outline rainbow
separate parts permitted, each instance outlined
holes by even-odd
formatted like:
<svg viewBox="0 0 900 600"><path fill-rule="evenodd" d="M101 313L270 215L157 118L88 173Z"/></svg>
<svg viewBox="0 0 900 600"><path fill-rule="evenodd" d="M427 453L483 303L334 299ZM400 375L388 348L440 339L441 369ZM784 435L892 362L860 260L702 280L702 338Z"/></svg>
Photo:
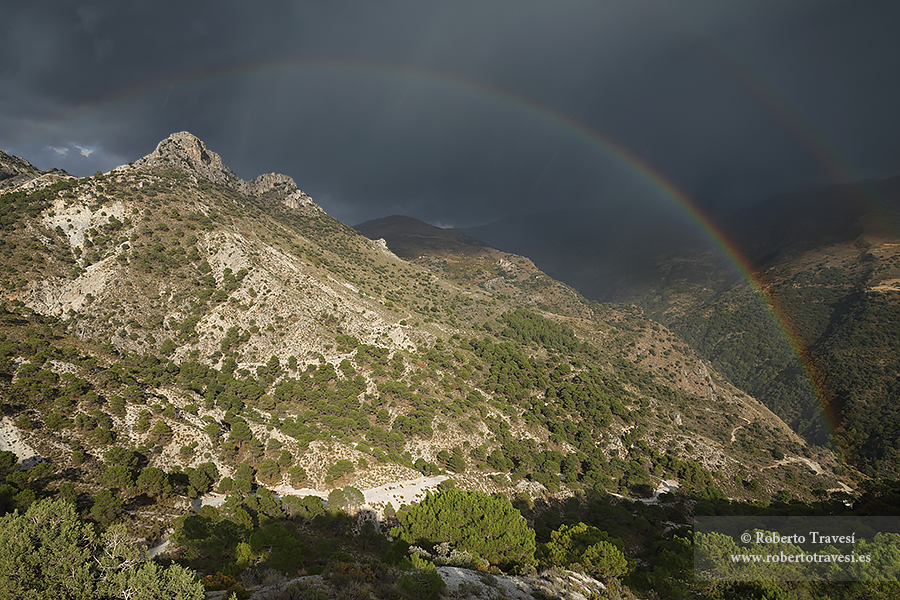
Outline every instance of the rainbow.
<svg viewBox="0 0 900 600"><path fill-rule="evenodd" d="M826 172L830 182L850 184L864 180L863 176L820 134L813 128L782 94L777 93L777 88L747 62L741 59L724 45L699 29L691 22L683 18L679 12L656 2L651 6L661 18L667 19L682 29L685 34L706 51L705 55L713 59L753 97L759 105L810 154ZM885 206L866 186L861 186L859 198L879 217L879 221L889 227L894 237L900 238L900 231L891 226L893 220Z"/></svg>
<svg viewBox="0 0 900 600"><path fill-rule="evenodd" d="M363 61L329 60L308 60L304 59L245 63L202 71L192 71L123 88L69 112L56 122L76 120L96 111L108 110L137 98L165 92L167 96L176 87L193 86L225 78L272 73L344 73L350 75L376 75L432 84L475 95L515 109L554 126L581 140L630 172L662 196L674 203L697 223L748 283L791 348L819 404L833 435L837 430L839 421L831 408L823 377L810 357L810 353L790 318L778 304L765 283L741 252L692 199L642 157L610 138L579 121L553 108L482 82L418 67ZM761 99L771 106L779 106L773 95L763 95ZM750 89L761 90L756 81ZM827 163L834 166L835 162L829 155Z"/></svg>

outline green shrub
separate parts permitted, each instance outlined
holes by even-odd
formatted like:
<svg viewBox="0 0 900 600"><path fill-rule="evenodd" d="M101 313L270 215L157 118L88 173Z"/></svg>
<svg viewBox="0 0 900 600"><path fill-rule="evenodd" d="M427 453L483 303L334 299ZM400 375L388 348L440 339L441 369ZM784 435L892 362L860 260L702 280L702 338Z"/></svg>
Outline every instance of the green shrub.
<svg viewBox="0 0 900 600"><path fill-rule="evenodd" d="M425 569L427 570L415 570L405 574L398 579L396 586L411 597L424 600L437 600L446 588L446 584L438 573L434 570Z"/></svg>
<svg viewBox="0 0 900 600"><path fill-rule="evenodd" d="M535 532L527 526L524 518L505 497L494 497L478 492L449 489L437 494L429 494L422 503L413 506L397 515L400 525L391 530L391 535L411 544L432 545L447 541L454 547L471 553L493 564L512 565L528 565L534 562Z"/></svg>
<svg viewBox="0 0 900 600"><path fill-rule="evenodd" d="M611 577L621 578L628 574L630 568L627 560L622 551L624 545L622 541L597 528L581 523L575 525L563 525L551 533L551 541L541 546L539 554L540 560L549 566L567 568L578 563L587 572L601 579L607 579Z"/></svg>

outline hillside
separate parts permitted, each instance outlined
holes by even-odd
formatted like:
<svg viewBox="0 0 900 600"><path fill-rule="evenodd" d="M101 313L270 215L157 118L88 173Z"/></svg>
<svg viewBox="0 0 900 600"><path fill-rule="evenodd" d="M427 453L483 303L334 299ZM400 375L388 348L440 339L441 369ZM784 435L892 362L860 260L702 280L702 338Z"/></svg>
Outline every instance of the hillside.
<svg viewBox="0 0 900 600"><path fill-rule="evenodd" d="M709 240L697 239L695 230L674 218L669 232L658 234L654 215L645 228L636 214L570 217L549 215L466 230L489 243L529 255L552 276L565 281L593 300L635 302L652 318L666 324L731 381L761 401L810 442L838 446L849 461L872 475L896 477L898 439L897 392L894 385L898 372L895 328L900 257L898 239L900 216L900 178L793 193L748 208L719 223L725 234L753 266L754 275L779 309L795 339L791 344L750 286ZM821 378L814 392L796 355L797 346ZM838 425L836 432L824 417L820 400L825 399ZM541 241L535 237L535 227L543 227L547 233ZM618 231L613 249L608 233ZM572 240L565 250L563 239Z"/></svg>
<svg viewBox="0 0 900 600"><path fill-rule="evenodd" d="M851 186L840 186L775 198L733 220L730 234L756 266L757 275L785 316L819 375L819 391L834 413L839 428L834 432L821 421L819 404L798 374L796 359L783 340L783 334L763 322L751 296L737 286L720 288L715 296L692 303L657 302L649 310L685 336L702 356L719 357L713 361L728 377L758 397L809 440L821 440L836 433L835 443L850 462L871 475L897 477L900 417L896 411L898 392L895 385L900 369L897 344L898 288L893 283L900 275L900 256L896 226L900 205L900 178ZM737 322L744 322L742 338L722 336L722 331L734 331ZM693 287L707 286L707 281L694 279Z"/></svg>
<svg viewBox="0 0 900 600"><path fill-rule="evenodd" d="M325 508L310 496L327 497L329 508L358 507L380 487L441 475L459 488L513 498L531 511L541 543L560 525L551 508L575 497L583 521L617 496L658 502L659 490L676 489L669 512L646 529L621 533L636 556L668 518L683 523L697 502L812 501L855 483L827 450L809 445L761 403L732 385L671 330L648 319L633 305L598 305L541 272L528 260L410 220L386 224L378 244L325 214L289 177L273 174L242 182L198 138L184 132L169 137L144 159L86 179L35 173L0 196L0 250L3 256L0 361L5 449L38 456L7 478L3 509L26 508L42 495L76 500L82 515L100 524L127 523L132 533L157 542L174 526L174 555L203 573L237 575L256 563L287 573L309 572L385 551L380 536L363 543L338 523L313 521ZM291 561L258 538L269 519L287 518L307 549ZM376 519L390 520L397 510L380 496L366 507ZM184 517L191 503L221 503L201 510L204 527ZM309 526L325 537L319 550L310 549ZM395 243L397 231L406 231L406 245ZM219 518L237 530L214 529Z"/></svg>
<svg viewBox="0 0 900 600"><path fill-rule="evenodd" d="M556 314L579 318L592 318L593 310L581 295L569 286L556 281L537 268L531 260L525 257L497 250L470 236L456 231L439 228L406 216L392 216L356 225L355 229L373 241L384 240L384 245L398 256L458 284L490 292L504 300L509 300Z"/></svg>
<svg viewBox="0 0 900 600"><path fill-rule="evenodd" d="M66 172L56 169L51 169L46 171L42 171L38 169L25 160L0 151L0 191L15 187L33 180L38 180L42 182L51 182L59 178L68 176Z"/></svg>

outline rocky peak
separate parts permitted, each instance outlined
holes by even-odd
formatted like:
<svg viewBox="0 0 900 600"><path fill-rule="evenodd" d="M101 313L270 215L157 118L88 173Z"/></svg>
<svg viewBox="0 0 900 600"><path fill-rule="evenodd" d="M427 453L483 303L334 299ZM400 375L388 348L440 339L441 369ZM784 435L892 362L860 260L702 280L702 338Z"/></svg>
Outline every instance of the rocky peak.
<svg viewBox="0 0 900 600"><path fill-rule="evenodd" d="M135 162L134 167L162 167L175 168L209 180L214 183L226 185L249 196L260 197L274 190L283 203L292 208L311 206L319 208L308 195L298 189L292 177L276 173L264 174L251 181L240 180L233 171L223 164L219 155L207 149L204 142L189 132L180 132L173 134L160 142L154 152Z"/></svg>
<svg viewBox="0 0 900 600"><path fill-rule="evenodd" d="M242 181L242 187L244 192L252 195L259 196L276 188L285 187L289 189L297 189L296 184L292 178L286 175L275 173L262 174L253 181Z"/></svg>
<svg viewBox="0 0 900 600"><path fill-rule="evenodd" d="M201 140L188 132L179 132L171 135L159 143L153 152L134 163L136 167L165 167L174 168L203 177L213 182L239 188L240 180L231 170L222 163L220 156L216 153L208 150Z"/></svg>

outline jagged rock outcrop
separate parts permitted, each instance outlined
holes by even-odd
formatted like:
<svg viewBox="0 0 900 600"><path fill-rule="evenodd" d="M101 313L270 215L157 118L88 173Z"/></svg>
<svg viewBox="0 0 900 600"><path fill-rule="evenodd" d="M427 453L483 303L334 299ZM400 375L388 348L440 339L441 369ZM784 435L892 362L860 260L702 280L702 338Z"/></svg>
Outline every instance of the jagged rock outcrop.
<svg viewBox="0 0 900 600"><path fill-rule="evenodd" d="M292 209L296 209L302 206L313 206L317 207L310 196L298 189L296 184L292 178L286 175L276 173L262 174L253 181L240 181L240 189L245 194L259 197L273 190L283 192L282 202Z"/></svg>
<svg viewBox="0 0 900 600"><path fill-rule="evenodd" d="M32 165L27 160L0 151L0 190L7 190L44 175L57 178L67 177L70 175L63 170L55 168L46 170L38 169Z"/></svg>
<svg viewBox="0 0 900 600"><path fill-rule="evenodd" d="M201 140L188 132L179 132L171 135L160 142L152 153L140 159L134 163L134 167L164 167L173 168L198 175L212 182L238 188L240 187L240 180L235 173L222 163L221 158L217 153L209 151Z"/></svg>
<svg viewBox="0 0 900 600"><path fill-rule="evenodd" d="M376 240L371 240L375 248L386 255L394 259L399 260L403 260L395 254L388 246L386 241L384 238L380 238Z"/></svg>
<svg viewBox="0 0 900 600"><path fill-rule="evenodd" d="M251 181L241 180L233 171L223 164L220 155L207 149L204 142L189 132L178 132L161 141L153 152L135 162L134 167L175 168L218 184L226 185L247 195L258 197L273 191L279 192L281 202L294 209L304 206L319 208L306 193L299 190L291 177L276 173L264 174Z"/></svg>

